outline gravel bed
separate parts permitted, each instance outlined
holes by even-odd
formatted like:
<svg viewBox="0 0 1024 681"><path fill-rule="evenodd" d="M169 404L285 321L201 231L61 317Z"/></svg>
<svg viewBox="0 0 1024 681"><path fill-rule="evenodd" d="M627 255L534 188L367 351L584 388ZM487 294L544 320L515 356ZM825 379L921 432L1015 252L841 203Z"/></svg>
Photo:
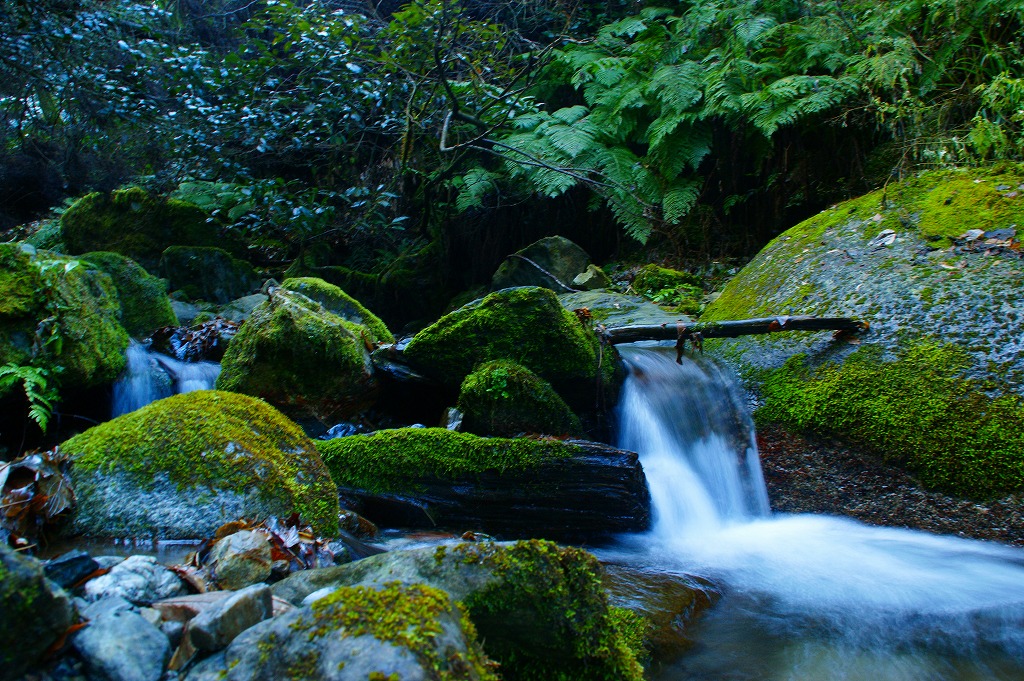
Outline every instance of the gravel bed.
<svg viewBox="0 0 1024 681"><path fill-rule="evenodd" d="M1001 542L1024 547L1024 508L1019 494L983 503L924 490L913 477L901 469L884 464L878 459L832 440L798 436L776 427L759 430L758 444L772 508L776 512L810 512L852 517L869 524L910 528L936 533Z"/></svg>

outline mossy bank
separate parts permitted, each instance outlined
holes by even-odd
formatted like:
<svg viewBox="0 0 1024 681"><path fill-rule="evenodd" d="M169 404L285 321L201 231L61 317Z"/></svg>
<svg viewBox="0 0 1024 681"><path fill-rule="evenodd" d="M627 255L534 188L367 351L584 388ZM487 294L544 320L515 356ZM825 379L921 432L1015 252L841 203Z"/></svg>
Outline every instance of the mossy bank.
<svg viewBox="0 0 1024 681"><path fill-rule="evenodd" d="M1022 488L1017 459L1024 455L1008 435L1021 427L1016 397L1024 394L1024 299L1018 294L1024 282L1024 263L1014 245L1018 226L1024 224L1024 168L1004 165L985 169L931 171L829 209L780 235L734 278L702 317L702 321L798 314L853 317L868 322L870 329L854 338L817 333L790 333L707 342L706 350L733 363L755 394L763 393L766 406L758 418L780 420L797 427L828 432L864 444L917 470L926 483L962 494L988 495Z"/></svg>

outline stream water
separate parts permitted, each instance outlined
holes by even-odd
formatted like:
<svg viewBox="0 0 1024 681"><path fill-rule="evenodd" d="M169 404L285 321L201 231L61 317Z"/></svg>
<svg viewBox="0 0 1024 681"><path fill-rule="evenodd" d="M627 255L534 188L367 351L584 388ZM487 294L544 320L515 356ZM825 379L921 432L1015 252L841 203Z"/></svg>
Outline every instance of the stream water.
<svg viewBox="0 0 1024 681"><path fill-rule="evenodd" d="M658 681L705 679L776 681L912 681L1024 679L1024 551L995 544L866 525L846 519L809 514L771 514L749 416L742 396L720 369L706 359L675 364L674 351L631 347L622 352L631 370L620 406L620 447L639 452L652 492L654 519L650 533L625 538L597 554L603 559L709 578L721 587L724 597L694 626L695 646L682 660L658 672Z"/></svg>
<svg viewBox="0 0 1024 681"><path fill-rule="evenodd" d="M126 351L127 366L121 377L114 384L112 402L112 417L116 417L138 409L156 400L176 394L200 390L212 389L220 370L220 364L212 362L184 362L163 354L150 351L147 347L132 340Z"/></svg>

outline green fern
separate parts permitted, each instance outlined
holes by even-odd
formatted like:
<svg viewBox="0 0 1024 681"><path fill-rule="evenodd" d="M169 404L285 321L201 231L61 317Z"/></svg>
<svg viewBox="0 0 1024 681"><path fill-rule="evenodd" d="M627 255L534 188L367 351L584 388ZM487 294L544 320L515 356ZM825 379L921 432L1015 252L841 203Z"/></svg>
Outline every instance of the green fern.
<svg viewBox="0 0 1024 681"><path fill-rule="evenodd" d="M41 430L45 433L53 411L53 407L58 398L58 388L53 371L40 367L10 363L0 366L0 396L21 382L29 405L29 417L37 423Z"/></svg>

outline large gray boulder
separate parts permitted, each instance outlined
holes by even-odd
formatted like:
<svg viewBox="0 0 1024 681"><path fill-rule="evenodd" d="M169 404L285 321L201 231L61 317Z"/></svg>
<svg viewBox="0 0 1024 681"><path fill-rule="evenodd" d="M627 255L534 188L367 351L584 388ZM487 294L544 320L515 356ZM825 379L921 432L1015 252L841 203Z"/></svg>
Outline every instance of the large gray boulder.
<svg viewBox="0 0 1024 681"><path fill-rule="evenodd" d="M577 276L588 272L590 257L583 249L571 241L561 236L543 238L507 257L492 277L491 290L495 291L506 288L520 286L540 286L554 290L559 293L583 287L583 284L573 284ZM603 284L605 280L591 271L584 281L589 282L593 280Z"/></svg>
<svg viewBox="0 0 1024 681"><path fill-rule="evenodd" d="M199 666L186 677L187 681L218 679L229 681L274 681L285 678L313 678L328 681L359 681L394 678L411 681L451 678L479 681L497 679L475 639L472 628L464 625L461 613L447 593L422 585L404 585L393 582L385 586L341 587L312 603L251 627L236 637L223 654Z"/></svg>

